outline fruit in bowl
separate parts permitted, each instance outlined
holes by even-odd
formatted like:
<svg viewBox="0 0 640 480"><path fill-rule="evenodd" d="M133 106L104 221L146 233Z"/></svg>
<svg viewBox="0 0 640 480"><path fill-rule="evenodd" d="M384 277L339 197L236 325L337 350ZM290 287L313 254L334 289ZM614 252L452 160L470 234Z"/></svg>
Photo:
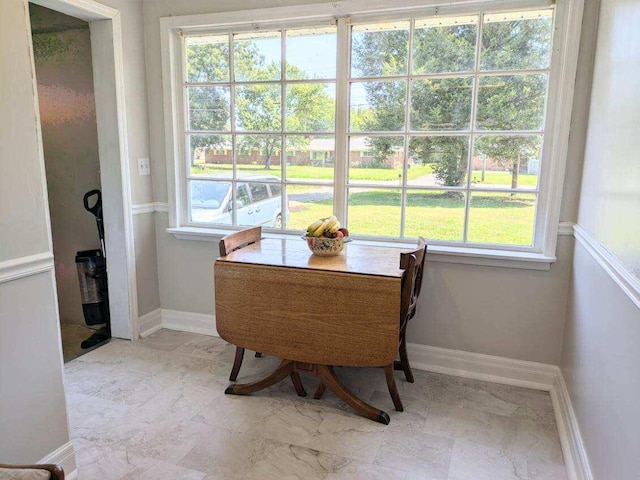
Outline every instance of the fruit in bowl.
<svg viewBox="0 0 640 480"><path fill-rule="evenodd" d="M348 241L349 232L346 228L342 228L336 217L332 215L331 217L317 220L308 226L306 235L303 237L312 253L319 256L334 256L340 254L344 247L344 243Z"/></svg>

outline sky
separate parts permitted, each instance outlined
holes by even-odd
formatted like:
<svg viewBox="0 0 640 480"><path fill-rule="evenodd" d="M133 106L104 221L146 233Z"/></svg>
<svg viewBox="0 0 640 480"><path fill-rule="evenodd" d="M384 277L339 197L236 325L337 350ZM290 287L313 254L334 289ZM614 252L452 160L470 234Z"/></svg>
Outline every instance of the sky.
<svg viewBox="0 0 640 480"><path fill-rule="evenodd" d="M308 78L336 78L336 34L327 34L288 36L286 40L286 59L288 63L296 66L306 73ZM281 44L280 37L251 39L258 47L260 54L264 56L267 64L280 61L281 53ZM363 107L367 105L365 89L361 83L352 84L351 99L352 107ZM324 89L335 100L335 87L331 85Z"/></svg>

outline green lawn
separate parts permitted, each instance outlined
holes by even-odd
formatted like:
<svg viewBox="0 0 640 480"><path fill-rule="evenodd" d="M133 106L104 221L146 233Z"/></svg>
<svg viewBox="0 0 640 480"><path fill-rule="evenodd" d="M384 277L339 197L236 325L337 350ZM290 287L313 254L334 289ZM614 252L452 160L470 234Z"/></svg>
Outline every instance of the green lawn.
<svg viewBox="0 0 640 480"><path fill-rule="evenodd" d="M402 174L402 169L360 168L349 168L349 176L352 181L369 181L373 182L382 181L395 181L399 179ZM290 180L333 180L334 172L333 167L297 166L287 166L287 178ZM282 177L281 166L273 166L267 171L262 164L250 165L238 165L238 172L244 173L272 175ZM213 164L204 164L191 167L193 175L208 174L212 174L231 171L233 165ZM432 172L432 167L428 166L414 166L408 170L408 179L412 180Z"/></svg>
<svg viewBox="0 0 640 480"><path fill-rule="evenodd" d="M523 194L512 196L508 193L484 193L473 194L468 229L468 241L483 243L495 243L519 245L531 245L533 230L533 219L535 212L535 196ZM463 236L464 210L464 198L438 192L410 193L407 199L405 237L416 237L421 235L429 239L457 241L461 241ZM355 234L361 234L385 236L399 236L400 214L400 194L386 191L367 191L351 194L349 201L349 230ZM288 228L303 229L314 220L331 214L332 207L331 199L321 201L298 204L294 202L289 221Z"/></svg>
<svg viewBox="0 0 640 480"><path fill-rule="evenodd" d="M489 171L485 172L485 181L481 182L482 174L481 170L473 170L471 179L472 183L479 186L484 185L503 185L509 187L511 186L511 182L512 176L510 172L501 172ZM538 175L534 174L520 174L519 176L518 187L536 187L538 182Z"/></svg>

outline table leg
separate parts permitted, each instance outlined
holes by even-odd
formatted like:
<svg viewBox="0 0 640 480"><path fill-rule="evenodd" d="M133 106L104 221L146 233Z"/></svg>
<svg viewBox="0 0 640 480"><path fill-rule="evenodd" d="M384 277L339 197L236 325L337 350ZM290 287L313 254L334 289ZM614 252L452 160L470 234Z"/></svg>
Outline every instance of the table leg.
<svg viewBox="0 0 640 480"><path fill-rule="evenodd" d="M389 414L366 403L351 392L337 377L332 366L324 365L308 364L284 359L273 372L263 379L252 383L231 385L225 390L225 394L247 395L269 387L281 381L290 375L298 394L302 396L306 395L299 376L299 372L317 375L320 379L323 392L326 387L360 414L374 421L388 425L390 421ZM320 385L317 390L321 389Z"/></svg>
<svg viewBox="0 0 640 480"><path fill-rule="evenodd" d="M338 378L335 374L333 367L325 365L318 365L318 374L323 384L341 399L359 413L370 419L383 424L388 425L390 421L389 415L385 412L375 408L360 399L351 392L347 388Z"/></svg>
<svg viewBox="0 0 640 480"><path fill-rule="evenodd" d="M234 362L230 376L230 381L236 381L243 359L244 353L244 348L240 347L236 347L235 358Z"/></svg>
<svg viewBox="0 0 640 480"><path fill-rule="evenodd" d="M283 360L279 366L269 375L262 380L246 384L237 384L231 385L225 390L225 394L247 395L269 387L276 384L281 381L292 373L294 365L294 362L287 360Z"/></svg>

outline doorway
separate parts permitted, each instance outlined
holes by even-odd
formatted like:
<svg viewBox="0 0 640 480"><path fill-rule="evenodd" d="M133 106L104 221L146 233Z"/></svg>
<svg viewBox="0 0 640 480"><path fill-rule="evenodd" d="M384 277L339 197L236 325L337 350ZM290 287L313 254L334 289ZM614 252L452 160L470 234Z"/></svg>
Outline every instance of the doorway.
<svg viewBox="0 0 640 480"><path fill-rule="evenodd" d="M31 3L29 7L43 146L55 266L56 285L61 326L63 355L66 362L103 344L99 342L82 343L95 333L93 329L106 328L108 312L104 307L107 298L106 291L88 291L87 282L92 282L92 288L101 283L99 278L86 278L83 297L76 268L76 253L83 251L101 251L101 244L93 215L85 209L83 198L88 191L101 191L99 154L89 22ZM99 313L102 305L103 315L85 317L84 310L94 305ZM80 262L81 272L85 262Z"/></svg>
<svg viewBox="0 0 640 480"><path fill-rule="evenodd" d="M102 193L105 239L108 279L111 332L114 337L132 339L137 337L137 301L126 126L120 17L117 10L89 0L33 0L29 3L32 26L32 43L34 50L34 66L38 88L44 152L60 315L66 344L75 344L85 336L85 313L81 305L79 277L76 268L76 251L97 249L101 246L94 216L85 210L82 198L87 191L100 189ZM65 360L76 354L65 351Z"/></svg>

